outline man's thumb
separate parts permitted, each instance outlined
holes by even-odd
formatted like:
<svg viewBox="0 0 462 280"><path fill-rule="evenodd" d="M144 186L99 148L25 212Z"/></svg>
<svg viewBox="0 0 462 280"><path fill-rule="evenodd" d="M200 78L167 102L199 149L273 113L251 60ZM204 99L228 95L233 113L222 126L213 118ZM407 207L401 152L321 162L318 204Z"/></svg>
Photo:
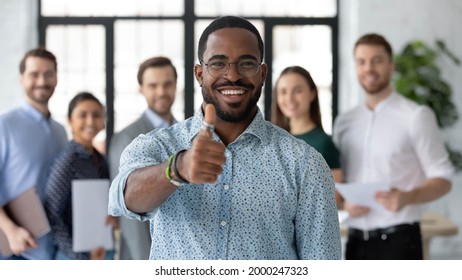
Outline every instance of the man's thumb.
<svg viewBox="0 0 462 280"><path fill-rule="evenodd" d="M215 127L216 117L216 113L215 106L212 104L206 104L204 110L204 121L201 127L201 133L210 137L211 137Z"/></svg>

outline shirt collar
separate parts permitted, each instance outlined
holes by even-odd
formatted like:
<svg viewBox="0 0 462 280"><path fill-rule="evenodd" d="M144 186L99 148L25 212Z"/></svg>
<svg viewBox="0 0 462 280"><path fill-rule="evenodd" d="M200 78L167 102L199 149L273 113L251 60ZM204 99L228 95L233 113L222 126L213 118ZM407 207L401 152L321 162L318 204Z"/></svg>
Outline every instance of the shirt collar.
<svg viewBox="0 0 462 280"><path fill-rule="evenodd" d="M394 93L392 92L391 94L376 106L376 111L378 112L385 108L391 104L395 98L396 97Z"/></svg>
<svg viewBox="0 0 462 280"><path fill-rule="evenodd" d="M149 108L145 111L146 118L147 117L153 126L153 127L158 128L166 128L170 126L171 125L177 123L176 119L174 117L172 123L172 124L168 123L166 120L159 116L159 115Z"/></svg>
<svg viewBox="0 0 462 280"><path fill-rule="evenodd" d="M77 153L79 157L86 159L87 158L91 158L92 156L91 152L87 150L84 146L78 143L73 139L70 142L70 144L73 148L76 153Z"/></svg>
<svg viewBox="0 0 462 280"><path fill-rule="evenodd" d="M268 133L265 133L266 121L265 121L261 112L259 108L257 108L257 112L253 120L245 130L235 141L237 141L244 135L251 135L257 138L264 144L269 143L270 141ZM202 109L198 109L195 113L192 120L191 130L189 132L188 138L192 144L193 139L199 131L202 124L204 118ZM219 137L214 131L213 135L213 139L217 141L221 141Z"/></svg>
<svg viewBox="0 0 462 280"><path fill-rule="evenodd" d="M28 115L38 122L47 121L51 118L51 115L47 117L27 102L24 102L22 106L23 109L26 113Z"/></svg>
<svg viewBox="0 0 462 280"><path fill-rule="evenodd" d="M364 106L367 110L368 111L372 113L378 113L385 108L391 104L396 98L396 94L397 93L393 92L383 100L377 104L373 111L368 107L366 103L364 103Z"/></svg>

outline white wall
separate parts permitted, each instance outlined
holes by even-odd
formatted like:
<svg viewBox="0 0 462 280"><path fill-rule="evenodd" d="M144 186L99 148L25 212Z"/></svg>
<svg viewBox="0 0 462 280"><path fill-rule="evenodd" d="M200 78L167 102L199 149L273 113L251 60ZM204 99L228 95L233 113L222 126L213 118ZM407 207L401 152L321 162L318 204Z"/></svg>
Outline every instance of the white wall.
<svg viewBox="0 0 462 280"><path fill-rule="evenodd" d="M340 0L340 85L339 100L340 104L339 113L343 112L361 102L364 96L358 84L354 70L352 51L356 39L365 33L374 32L384 35L393 47L395 53L400 52L404 45L410 40L419 39L433 46L436 39L442 39L450 50L460 59L462 59L462 38L461 34L462 22L462 1L456 0L386 0ZM448 59L443 57L438 60L444 78L451 86L453 90L453 99L458 109L461 119L452 127L443 131L446 140L455 148L462 151L462 65L456 66ZM453 183L453 189L448 195L428 205L429 210L442 214L457 224L460 232L462 228L462 174L456 174ZM462 259L462 233L456 236L445 238L441 237L436 238L431 242L430 249L431 259Z"/></svg>
<svg viewBox="0 0 462 280"><path fill-rule="evenodd" d="M0 83L1 87L0 96L0 113L21 103L24 98L24 94L19 84L19 63L25 52L37 46L38 39L37 8L38 5L36 0L0 0L0 36L1 40L0 49Z"/></svg>

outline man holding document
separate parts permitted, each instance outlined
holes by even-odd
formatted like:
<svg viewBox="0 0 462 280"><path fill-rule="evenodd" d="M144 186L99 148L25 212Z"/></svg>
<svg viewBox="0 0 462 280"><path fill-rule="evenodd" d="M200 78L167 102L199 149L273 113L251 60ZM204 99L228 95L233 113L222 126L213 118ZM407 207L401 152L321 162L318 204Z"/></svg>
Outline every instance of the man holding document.
<svg viewBox="0 0 462 280"><path fill-rule="evenodd" d="M122 215L133 219L150 220L152 241L150 259L338 259L342 256L333 181L330 169L320 154L307 144L292 137L288 132L277 127L265 120L257 105L267 73L267 66L263 61L263 42L257 29L246 19L235 17L223 17L215 20L206 28L200 38L198 50L199 63L194 68L195 76L202 89L204 103L194 116L169 128L158 129L138 137L122 152L120 172L112 182L109 199L109 214Z"/></svg>
<svg viewBox="0 0 462 280"><path fill-rule="evenodd" d="M55 56L50 52L41 48L28 51L20 63L20 82L26 94L26 101L23 105L4 114L0 115L0 227L7 239L12 255L7 257L11 259L52 259L55 251L49 234L42 236L34 236L25 225L18 224L4 209L9 203L23 200L23 195L34 193L30 189L35 187L43 203L46 182L50 167L55 159L67 143L67 137L64 127L53 120L48 108L48 103L57 84L57 64ZM28 207L23 207L26 214L33 216L38 213Z"/></svg>
<svg viewBox="0 0 462 280"><path fill-rule="evenodd" d="M338 117L334 127L334 140L341 153L341 160L345 173L344 181L352 184L348 186L341 186L337 189L345 194L344 207L351 217L346 221L349 228L345 259L423 259L420 223L422 204L438 199L450 191L453 169L439 132L435 116L432 110L407 99L393 91L390 81L395 66L392 59L392 50L390 44L379 34L366 34L356 42L354 52L356 69L359 81L366 93L365 103ZM356 192L358 188L376 188L367 198ZM357 188L352 191L347 188Z"/></svg>

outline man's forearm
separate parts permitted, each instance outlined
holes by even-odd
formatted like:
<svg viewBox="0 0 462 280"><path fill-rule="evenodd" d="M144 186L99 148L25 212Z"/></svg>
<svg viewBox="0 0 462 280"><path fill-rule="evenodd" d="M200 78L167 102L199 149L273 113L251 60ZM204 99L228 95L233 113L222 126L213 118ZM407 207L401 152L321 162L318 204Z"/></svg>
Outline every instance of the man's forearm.
<svg viewBox="0 0 462 280"><path fill-rule="evenodd" d="M432 178L427 180L419 187L407 193L409 197L408 200L408 204L417 204L429 202L438 199L446 194L450 191L452 186L451 182L445 179L441 178Z"/></svg>
<svg viewBox="0 0 462 280"><path fill-rule="evenodd" d="M168 163L167 161L159 165L151 166L136 170L129 175L124 192L125 204L129 210L138 213L145 213L159 207L177 188L176 186L171 183L165 176L165 170Z"/></svg>

